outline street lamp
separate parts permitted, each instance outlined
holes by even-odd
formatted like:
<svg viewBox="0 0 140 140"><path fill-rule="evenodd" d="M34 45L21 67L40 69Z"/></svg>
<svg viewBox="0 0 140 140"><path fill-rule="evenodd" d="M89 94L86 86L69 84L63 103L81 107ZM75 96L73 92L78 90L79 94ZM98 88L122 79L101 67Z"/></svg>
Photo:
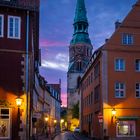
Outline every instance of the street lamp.
<svg viewBox="0 0 140 140"><path fill-rule="evenodd" d="M111 122L114 123L116 119L116 111L114 107L112 110L112 115Z"/></svg>
<svg viewBox="0 0 140 140"><path fill-rule="evenodd" d="M54 124L58 123L57 122L57 120L54 120Z"/></svg>
<svg viewBox="0 0 140 140"><path fill-rule="evenodd" d="M64 119L61 119L61 124L64 123Z"/></svg>
<svg viewBox="0 0 140 140"><path fill-rule="evenodd" d="M50 117L45 117L45 121L48 122L49 118Z"/></svg>
<svg viewBox="0 0 140 140"><path fill-rule="evenodd" d="M20 108L22 104L22 98L18 97L16 99L16 104L18 108L17 116L18 122L18 132L20 128Z"/></svg>
<svg viewBox="0 0 140 140"><path fill-rule="evenodd" d="M61 130L62 132L63 122L64 124L64 119L62 119L60 120L61 126Z"/></svg>
<svg viewBox="0 0 140 140"><path fill-rule="evenodd" d="M22 98L18 97L16 99L16 104L18 107L19 109L21 107L22 103Z"/></svg>
<svg viewBox="0 0 140 140"><path fill-rule="evenodd" d="M112 110L112 115L113 117L116 116L116 111L114 107Z"/></svg>

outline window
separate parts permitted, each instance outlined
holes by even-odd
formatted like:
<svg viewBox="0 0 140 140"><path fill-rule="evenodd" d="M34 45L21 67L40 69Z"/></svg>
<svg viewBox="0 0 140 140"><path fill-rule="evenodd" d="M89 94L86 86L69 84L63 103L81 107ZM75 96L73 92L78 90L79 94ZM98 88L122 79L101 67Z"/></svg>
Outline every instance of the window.
<svg viewBox="0 0 140 140"><path fill-rule="evenodd" d="M100 88L99 84L98 86L95 87L94 92L94 101L97 102L99 101Z"/></svg>
<svg viewBox="0 0 140 140"><path fill-rule="evenodd" d="M135 63L135 67L136 71L140 71L140 59L136 59Z"/></svg>
<svg viewBox="0 0 140 140"><path fill-rule="evenodd" d="M79 61L77 63L77 70L80 71L82 70L82 63L83 62Z"/></svg>
<svg viewBox="0 0 140 140"><path fill-rule="evenodd" d="M4 24L4 16L2 15L0 15L0 37L3 37Z"/></svg>
<svg viewBox="0 0 140 140"><path fill-rule="evenodd" d="M125 85L126 84L117 82L116 84L115 82L115 97L118 98L123 98L125 95Z"/></svg>
<svg viewBox="0 0 140 140"><path fill-rule="evenodd" d="M115 62L115 70L118 71L125 71L125 63L124 59L116 59Z"/></svg>
<svg viewBox="0 0 140 140"><path fill-rule="evenodd" d="M135 91L136 93L136 97L139 98L140 98L140 83L136 83Z"/></svg>
<svg viewBox="0 0 140 140"><path fill-rule="evenodd" d="M9 109L1 108L0 109L0 139L7 139L8 138L9 140L10 136L10 110Z"/></svg>
<svg viewBox="0 0 140 140"><path fill-rule="evenodd" d="M99 63L95 65L94 70L94 74L95 80L99 75Z"/></svg>
<svg viewBox="0 0 140 140"><path fill-rule="evenodd" d="M131 34L123 34L122 39L122 44L125 45L133 45L133 35Z"/></svg>
<svg viewBox="0 0 140 140"><path fill-rule="evenodd" d="M91 76L91 84L93 81L93 74L92 72L90 78Z"/></svg>
<svg viewBox="0 0 140 140"><path fill-rule="evenodd" d="M20 39L21 29L21 18L20 17L12 16L8 16L8 38Z"/></svg>
<svg viewBox="0 0 140 140"><path fill-rule="evenodd" d="M132 136L135 136L135 130L136 132L135 127L135 121L119 121L119 123L117 125L117 136L120 137L125 137L130 136L128 137Z"/></svg>

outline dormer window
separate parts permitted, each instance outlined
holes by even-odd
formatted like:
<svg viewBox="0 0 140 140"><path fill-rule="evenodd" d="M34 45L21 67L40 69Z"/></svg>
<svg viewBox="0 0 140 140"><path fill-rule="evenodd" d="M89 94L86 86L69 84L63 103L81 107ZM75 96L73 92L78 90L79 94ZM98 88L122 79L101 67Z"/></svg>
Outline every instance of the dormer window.
<svg viewBox="0 0 140 140"><path fill-rule="evenodd" d="M132 34L130 34L124 33L122 36L122 44L125 45L133 45L134 41L134 38Z"/></svg>

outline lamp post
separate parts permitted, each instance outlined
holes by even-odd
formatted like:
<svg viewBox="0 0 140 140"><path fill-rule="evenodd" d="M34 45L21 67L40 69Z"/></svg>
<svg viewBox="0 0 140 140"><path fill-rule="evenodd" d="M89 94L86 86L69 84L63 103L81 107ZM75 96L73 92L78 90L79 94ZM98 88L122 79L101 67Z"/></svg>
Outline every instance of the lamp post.
<svg viewBox="0 0 140 140"><path fill-rule="evenodd" d="M112 113L111 122L114 123L114 119L116 122L116 114L117 112L115 108L113 108L111 112Z"/></svg>
<svg viewBox="0 0 140 140"><path fill-rule="evenodd" d="M54 130L55 128L54 132L56 133L56 129L57 121L55 118L54 123Z"/></svg>
<svg viewBox="0 0 140 140"><path fill-rule="evenodd" d="M64 124L64 119L61 119L60 122L61 126L61 130L62 132L63 122Z"/></svg>
<svg viewBox="0 0 140 140"><path fill-rule="evenodd" d="M18 132L20 128L20 108L22 104L22 98L18 97L16 99L16 104L18 108L17 119L18 117Z"/></svg>
<svg viewBox="0 0 140 140"><path fill-rule="evenodd" d="M46 136L48 139L48 130L49 128L48 127L49 123L48 125L49 117L45 117L46 127Z"/></svg>
<svg viewBox="0 0 140 140"><path fill-rule="evenodd" d="M16 99L16 104L18 108L20 108L22 104L22 98L18 97Z"/></svg>

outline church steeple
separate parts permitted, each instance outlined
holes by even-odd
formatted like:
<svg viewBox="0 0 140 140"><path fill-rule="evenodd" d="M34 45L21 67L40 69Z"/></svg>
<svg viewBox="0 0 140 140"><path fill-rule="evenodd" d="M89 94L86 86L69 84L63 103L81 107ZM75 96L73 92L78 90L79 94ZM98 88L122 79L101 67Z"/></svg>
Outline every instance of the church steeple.
<svg viewBox="0 0 140 140"><path fill-rule="evenodd" d="M89 26L88 22L86 9L85 5L85 1L83 0L77 0L76 10L75 15L74 22L73 27L74 25L74 31L73 38L71 42L71 44L82 43L87 43L91 44L91 42L89 38L88 29L88 24Z"/></svg>
<svg viewBox="0 0 140 140"><path fill-rule="evenodd" d="M74 23L83 21L84 22L89 22L87 20L86 11L85 4L84 0L77 0L76 11L75 16Z"/></svg>
<svg viewBox="0 0 140 140"><path fill-rule="evenodd" d="M88 22L86 9L85 5L85 1L83 0L77 0L75 15L74 22L73 27L74 25L74 31L72 39L70 43L69 50L69 72L74 72L83 73L85 70L88 63L90 59L92 54L92 50L93 48L89 37L88 30L88 26L89 26Z"/></svg>

